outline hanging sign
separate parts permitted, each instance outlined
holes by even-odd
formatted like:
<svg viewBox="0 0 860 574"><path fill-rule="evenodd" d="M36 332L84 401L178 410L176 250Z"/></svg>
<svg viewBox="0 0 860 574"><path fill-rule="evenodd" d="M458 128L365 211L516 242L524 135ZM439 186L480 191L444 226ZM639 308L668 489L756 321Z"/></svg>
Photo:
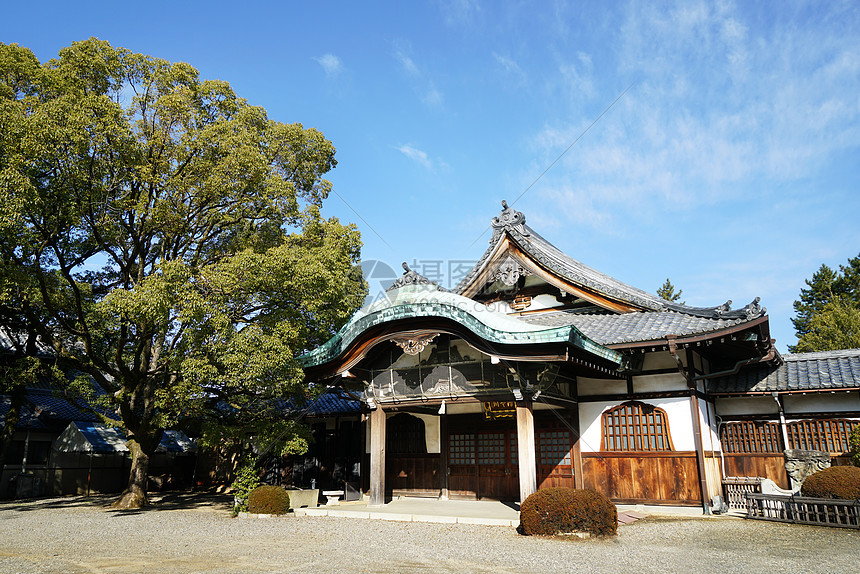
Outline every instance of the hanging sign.
<svg viewBox="0 0 860 574"><path fill-rule="evenodd" d="M516 405L515 401L488 401L482 403L484 416L488 420L494 420L504 418L514 418L516 414Z"/></svg>

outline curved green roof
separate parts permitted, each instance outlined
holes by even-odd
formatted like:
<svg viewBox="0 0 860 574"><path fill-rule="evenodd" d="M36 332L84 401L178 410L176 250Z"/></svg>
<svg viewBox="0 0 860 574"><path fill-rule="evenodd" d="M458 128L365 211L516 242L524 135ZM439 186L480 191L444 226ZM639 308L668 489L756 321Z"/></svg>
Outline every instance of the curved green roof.
<svg viewBox="0 0 860 574"><path fill-rule="evenodd" d="M487 341L502 344L524 344L568 342L592 354L619 364L622 359L621 354L596 343L584 335L575 326L548 327L529 323L494 310L484 304L454 293L440 290L434 285L407 285L385 293L385 297L357 311L335 336L314 350L297 358L304 368L324 364L338 357L367 330L380 324L407 319L432 317L448 319L460 324L476 335Z"/></svg>

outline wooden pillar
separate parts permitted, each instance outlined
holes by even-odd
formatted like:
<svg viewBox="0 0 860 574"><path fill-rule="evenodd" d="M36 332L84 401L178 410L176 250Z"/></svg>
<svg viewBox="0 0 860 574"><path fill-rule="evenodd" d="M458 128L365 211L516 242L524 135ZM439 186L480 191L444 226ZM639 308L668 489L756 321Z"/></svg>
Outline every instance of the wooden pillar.
<svg viewBox="0 0 860 574"><path fill-rule="evenodd" d="M693 421L693 426L696 452L697 464L702 500L703 514L710 514L710 495L705 467L704 454L701 425L701 418L699 408L698 398L695 386L691 390L690 404Z"/></svg>
<svg viewBox="0 0 860 574"><path fill-rule="evenodd" d="M574 487L580 489L587 488L584 482L583 466L581 448L581 432L579 412L579 405L577 404L572 411L574 416L572 418L572 424L574 431L574 442L572 451L574 478Z"/></svg>
<svg viewBox="0 0 860 574"><path fill-rule="evenodd" d="M448 475L448 448L449 444L447 416L444 403L440 409L440 471L440 485L441 499L445 500L449 500Z"/></svg>
<svg viewBox="0 0 860 574"><path fill-rule="evenodd" d="M534 420L532 408L532 402L517 402L516 413L518 444L518 462L520 489L520 503L537 490L536 456Z"/></svg>
<svg viewBox="0 0 860 574"><path fill-rule="evenodd" d="M383 505L385 501L385 461L386 455L385 451L386 437L386 416L380 405L370 413L370 452L370 496L369 505Z"/></svg>

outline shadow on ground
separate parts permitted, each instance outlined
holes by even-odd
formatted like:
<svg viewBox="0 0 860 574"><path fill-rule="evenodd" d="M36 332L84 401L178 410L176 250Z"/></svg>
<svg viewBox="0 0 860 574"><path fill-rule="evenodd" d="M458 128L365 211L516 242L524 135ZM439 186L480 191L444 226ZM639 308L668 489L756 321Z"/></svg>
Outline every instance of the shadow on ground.
<svg viewBox="0 0 860 574"><path fill-rule="evenodd" d="M110 510L108 506L118 498L120 494L102 494L98 495L8 500L0 501L0 511L16 511L25 512L49 509L99 508L122 515L136 514L152 511L199 510L231 511L233 499L232 495L217 493L176 491L178 492L149 493L150 505L141 510Z"/></svg>

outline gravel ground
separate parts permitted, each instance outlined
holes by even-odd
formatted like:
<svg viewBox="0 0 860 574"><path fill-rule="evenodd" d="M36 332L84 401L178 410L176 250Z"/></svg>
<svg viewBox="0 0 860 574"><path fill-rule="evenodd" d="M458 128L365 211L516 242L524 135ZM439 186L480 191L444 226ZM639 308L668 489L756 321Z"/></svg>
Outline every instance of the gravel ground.
<svg viewBox="0 0 860 574"><path fill-rule="evenodd" d="M72 498L0 503L0 573L168 572L174 574L193 572L221 573L244 572L617 572L835 572L856 570L860 548L860 531L778 524L732 518L651 518L620 527L618 537L606 539L573 539L522 537L511 528L482 526L392 522L330 517L291 517L264 519L231 519L227 497L185 495L163 499L150 510L130 512L106 511L106 498Z"/></svg>

